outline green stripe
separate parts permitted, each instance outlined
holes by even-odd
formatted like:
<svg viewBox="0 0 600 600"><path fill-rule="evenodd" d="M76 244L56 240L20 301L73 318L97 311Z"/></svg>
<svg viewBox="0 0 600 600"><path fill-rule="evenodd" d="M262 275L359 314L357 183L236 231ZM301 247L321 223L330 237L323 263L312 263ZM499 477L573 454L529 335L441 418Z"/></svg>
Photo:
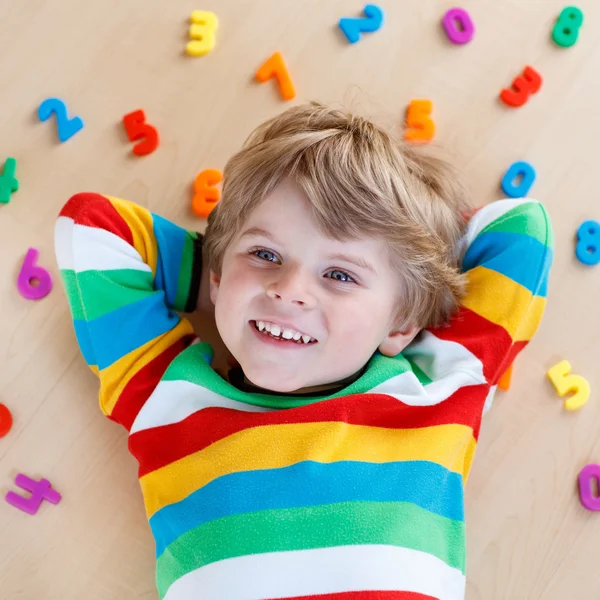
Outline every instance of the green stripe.
<svg viewBox="0 0 600 600"><path fill-rule="evenodd" d="M307 398L301 397L271 395L245 392L228 383L208 365L202 355L207 353L208 343L203 343L192 346L178 356L171 364L163 376L163 380L168 381L184 380L206 388L222 396L245 403L264 407L281 409L307 405L324 400L348 395L368 392L378 385L394 377L411 370L411 366L407 359L401 354L394 357L386 357L377 353L370 359L365 374L353 383L334 394Z"/></svg>
<svg viewBox="0 0 600 600"><path fill-rule="evenodd" d="M134 269L122 269L98 271L93 270L76 273L70 270L61 270L69 304L72 309L74 319L93 320L129 304L139 301L154 292L152 273L148 271L142 271ZM81 300L82 296L86 298L85 307L85 314Z"/></svg>
<svg viewBox="0 0 600 600"><path fill-rule="evenodd" d="M157 562L157 586L162 599L170 585L185 574L213 562L229 558L269 552L287 551L362 544L386 544L425 552L437 557L450 566L465 573L465 524L437 515L411 503L399 502L348 502L308 507L261 511L216 519L189 531L170 544Z"/></svg>
<svg viewBox="0 0 600 600"><path fill-rule="evenodd" d="M532 237L544 245L553 248L554 244L553 233L548 214L546 210L541 204L529 202L517 206L506 213L491 223L481 231L479 235L490 232L503 233L509 233L525 235Z"/></svg>
<svg viewBox="0 0 600 600"><path fill-rule="evenodd" d="M60 272L73 320L85 320L85 315L83 302L80 295L76 277L76 273L72 270L62 269Z"/></svg>
<svg viewBox="0 0 600 600"><path fill-rule="evenodd" d="M412 369L412 370L419 381L421 385L425 386L431 384L433 381L418 365L409 358L408 360Z"/></svg>
<svg viewBox="0 0 600 600"><path fill-rule="evenodd" d="M192 232L188 232L188 234L185 238L182 260L180 267L175 302L175 306L177 310L184 311L190 291L194 253L194 241L198 236Z"/></svg>

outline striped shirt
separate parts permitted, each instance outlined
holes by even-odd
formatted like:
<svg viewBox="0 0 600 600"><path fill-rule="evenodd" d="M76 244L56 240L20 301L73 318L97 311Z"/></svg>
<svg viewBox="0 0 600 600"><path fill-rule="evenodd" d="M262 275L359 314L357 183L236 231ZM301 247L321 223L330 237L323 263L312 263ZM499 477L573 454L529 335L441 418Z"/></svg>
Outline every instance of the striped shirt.
<svg viewBox="0 0 600 600"><path fill-rule="evenodd" d="M201 266L199 237L130 202L86 192L72 197L60 212L55 231L56 254L83 357L100 379L99 400L103 413L129 430L129 449L139 462L139 479L156 550L156 582L161 600L217 599L456 600L464 598L466 563L464 487L470 470L484 410L490 404L500 376L529 341L542 320L553 253L553 234L546 209L531 199L500 200L481 209L471 219L462 242L468 291L448 326L424 330L399 356L386 357L376 352L359 378L331 395L305 397L252 393L238 389L211 368L212 347L196 338L190 322L176 313L194 310Z"/></svg>

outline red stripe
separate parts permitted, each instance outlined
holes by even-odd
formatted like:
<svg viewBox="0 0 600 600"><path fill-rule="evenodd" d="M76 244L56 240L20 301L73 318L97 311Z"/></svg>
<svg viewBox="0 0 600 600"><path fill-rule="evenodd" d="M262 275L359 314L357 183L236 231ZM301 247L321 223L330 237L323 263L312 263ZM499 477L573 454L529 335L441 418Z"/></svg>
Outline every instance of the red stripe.
<svg viewBox="0 0 600 600"><path fill-rule="evenodd" d="M106 230L120 237L132 246L134 245L133 236L129 226L110 201L105 197L99 194L93 193L80 193L71 197L61 210L59 216L63 216L71 218L77 224Z"/></svg>
<svg viewBox="0 0 600 600"><path fill-rule="evenodd" d="M495 381L501 376L507 356L512 351L513 340L505 329L464 307L460 308L447 327L431 328L430 332L440 339L460 343L483 363L484 375L487 381Z"/></svg>
<svg viewBox="0 0 600 600"><path fill-rule="evenodd" d="M260 426L284 424L318 422L344 422L349 424L364 425L389 429L408 429L447 424L463 424L472 428L474 436L478 438L482 409L489 389L487 385L475 385L461 389L440 404L427 407L415 407L407 405L392 397L384 394L357 394L314 403L306 406L265 413L247 412L218 407L204 408L192 414L183 421L133 433L129 439L129 449L140 463L139 477L203 449L219 440L243 430Z"/></svg>
<svg viewBox="0 0 600 600"><path fill-rule="evenodd" d="M167 348L137 372L129 381L124 388L109 418L122 425L129 431L141 408L155 388L170 364L178 354L188 347L195 336L189 335L183 337Z"/></svg>
<svg viewBox="0 0 600 600"><path fill-rule="evenodd" d="M413 592L393 591L355 591L353 592L346 592L327 594L300 596L280 598L280 600L440 600L431 596Z"/></svg>

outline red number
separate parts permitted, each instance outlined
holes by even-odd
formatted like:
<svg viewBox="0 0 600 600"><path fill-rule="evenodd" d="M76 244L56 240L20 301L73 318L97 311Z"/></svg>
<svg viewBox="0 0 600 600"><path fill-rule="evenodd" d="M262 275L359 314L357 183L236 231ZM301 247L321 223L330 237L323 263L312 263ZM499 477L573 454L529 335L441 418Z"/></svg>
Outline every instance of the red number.
<svg viewBox="0 0 600 600"><path fill-rule="evenodd" d="M515 78L510 89L503 89L500 94L501 100L507 105L513 107L519 107L526 103L530 95L536 93L541 87L542 83L542 79L539 73L531 67L526 66L522 75Z"/></svg>
<svg viewBox="0 0 600 600"><path fill-rule="evenodd" d="M133 153L139 156L143 156L149 154L155 150L158 145L159 141L158 133L155 127L146 123L146 117L143 110L138 110L123 116L123 123L127 132L130 141L135 141L142 138L146 138L144 140L133 147Z"/></svg>

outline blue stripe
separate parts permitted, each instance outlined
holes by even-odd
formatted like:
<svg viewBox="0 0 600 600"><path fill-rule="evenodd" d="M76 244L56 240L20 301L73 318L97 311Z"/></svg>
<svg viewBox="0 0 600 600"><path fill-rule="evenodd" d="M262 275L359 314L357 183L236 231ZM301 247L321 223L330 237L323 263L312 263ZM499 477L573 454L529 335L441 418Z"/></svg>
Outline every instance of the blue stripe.
<svg viewBox="0 0 600 600"><path fill-rule="evenodd" d="M164 293L157 291L139 301L124 306L91 321L74 320L74 324L76 335L85 359L88 364L96 364L101 371L127 354L155 338L173 329L180 321L179 316L165 307Z"/></svg>
<svg viewBox="0 0 600 600"><path fill-rule="evenodd" d="M238 472L217 478L179 502L162 508L149 521L156 543L156 553L158 558L169 545L186 532L212 520L237 514L274 509L311 506L352 501L411 502L429 511L454 520L464 521L462 477L434 462L418 461L375 463L356 461L342 461L331 463L305 461L285 468Z"/></svg>
<svg viewBox="0 0 600 600"><path fill-rule="evenodd" d="M164 290L166 294L166 302L169 307L174 308L176 299L180 271L187 234L186 230L170 222L158 215L151 213L153 221L153 231L157 242L158 256L155 279L155 289Z"/></svg>
<svg viewBox="0 0 600 600"><path fill-rule="evenodd" d="M479 235L473 242L466 253L463 262L463 272L478 266L482 266L496 271L510 278L527 289L533 294L543 297L547 297L549 271L553 256L553 250L534 238L526 235L504 232L487 232ZM544 274L540 282L539 278L540 272ZM536 265L540 265L539 271Z"/></svg>

